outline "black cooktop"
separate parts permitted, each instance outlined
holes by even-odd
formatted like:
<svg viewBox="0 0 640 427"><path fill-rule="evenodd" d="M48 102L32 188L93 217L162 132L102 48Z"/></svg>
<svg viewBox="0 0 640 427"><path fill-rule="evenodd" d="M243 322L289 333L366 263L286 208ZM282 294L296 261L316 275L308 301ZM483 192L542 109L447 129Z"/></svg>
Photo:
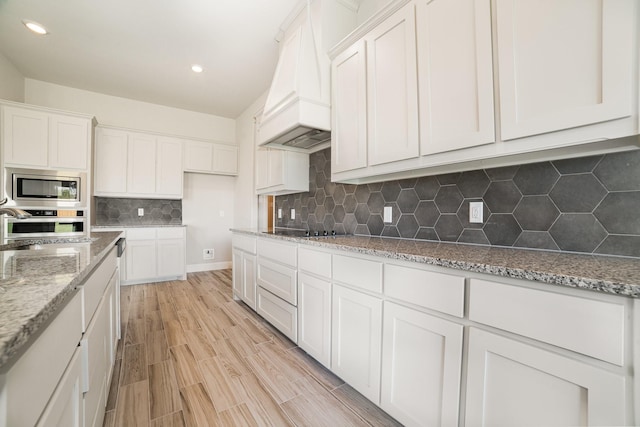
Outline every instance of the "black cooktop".
<svg viewBox="0 0 640 427"><path fill-rule="evenodd" d="M272 231L262 231L266 234L280 235L285 236L306 238L315 237L334 237L338 235L335 230L309 230L293 229L277 228Z"/></svg>

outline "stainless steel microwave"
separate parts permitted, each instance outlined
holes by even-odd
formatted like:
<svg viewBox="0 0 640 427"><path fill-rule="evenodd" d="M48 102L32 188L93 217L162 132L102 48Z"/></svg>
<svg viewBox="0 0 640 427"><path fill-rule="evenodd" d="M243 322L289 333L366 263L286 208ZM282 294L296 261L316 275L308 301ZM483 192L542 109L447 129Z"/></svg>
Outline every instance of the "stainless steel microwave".
<svg viewBox="0 0 640 427"><path fill-rule="evenodd" d="M8 168L5 171L6 195L9 200L8 205L24 208L31 207L63 207L86 208L87 204L86 187L86 174L81 172L58 171L48 170L14 169Z"/></svg>

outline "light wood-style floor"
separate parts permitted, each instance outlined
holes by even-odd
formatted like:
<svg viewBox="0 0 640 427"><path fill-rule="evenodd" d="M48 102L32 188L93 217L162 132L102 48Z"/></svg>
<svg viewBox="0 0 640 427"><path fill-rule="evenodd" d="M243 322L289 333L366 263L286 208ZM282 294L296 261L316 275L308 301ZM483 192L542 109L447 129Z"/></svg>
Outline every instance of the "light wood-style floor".
<svg viewBox="0 0 640 427"><path fill-rule="evenodd" d="M104 425L145 427L186 426L395 426L399 424L307 355L245 305L232 300L231 270L188 274L188 280L122 287L121 302L123 338L120 342L108 399Z"/></svg>

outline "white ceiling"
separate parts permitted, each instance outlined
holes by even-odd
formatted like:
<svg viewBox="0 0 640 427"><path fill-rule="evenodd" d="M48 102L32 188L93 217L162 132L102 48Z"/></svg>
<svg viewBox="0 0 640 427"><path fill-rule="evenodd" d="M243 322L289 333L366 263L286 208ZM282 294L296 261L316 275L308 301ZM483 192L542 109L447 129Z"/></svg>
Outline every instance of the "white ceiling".
<svg viewBox="0 0 640 427"><path fill-rule="evenodd" d="M278 46L274 38L283 22L299 0L0 0L0 51L25 77L92 91L231 118L235 118L269 87L277 59ZM22 19L37 21L49 30L49 36L36 36L23 26ZM191 65L195 63L201 64L205 70L199 74L192 72Z"/></svg>

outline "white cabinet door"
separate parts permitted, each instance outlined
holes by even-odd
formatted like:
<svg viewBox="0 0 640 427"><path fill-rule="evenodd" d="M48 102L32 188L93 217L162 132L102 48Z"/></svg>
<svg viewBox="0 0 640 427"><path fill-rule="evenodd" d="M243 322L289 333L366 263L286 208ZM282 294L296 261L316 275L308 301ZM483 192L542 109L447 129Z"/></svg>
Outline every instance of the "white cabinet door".
<svg viewBox="0 0 640 427"><path fill-rule="evenodd" d="M368 165L374 165L418 157L419 153L418 120L418 106L416 64L415 16L413 3L401 9L365 36L367 48L368 144Z"/></svg>
<svg viewBox="0 0 640 427"><path fill-rule="evenodd" d="M625 425L625 377L606 370L513 340L471 327L469 340L466 404L466 424L476 426L514 426Z"/></svg>
<svg viewBox="0 0 640 427"><path fill-rule="evenodd" d="M115 193L125 193L127 189L128 151L128 133L124 131L104 128L98 128L96 131L94 183L94 187L96 195L107 195Z"/></svg>
<svg viewBox="0 0 640 427"><path fill-rule="evenodd" d="M257 155L256 160L256 184L257 194L270 194L279 195L304 192L309 190L309 154L275 149L267 149L261 148L256 151Z"/></svg>
<svg viewBox="0 0 640 427"><path fill-rule="evenodd" d="M334 173L352 170L367 166L367 84L365 40L360 40L333 60L332 65L332 108L333 116L331 141L332 171Z"/></svg>
<svg viewBox="0 0 640 427"><path fill-rule="evenodd" d="M462 361L463 326L389 302L384 302L384 311L381 402L383 409L406 426L458 426L458 421Z"/></svg>
<svg viewBox="0 0 640 427"><path fill-rule="evenodd" d="M235 146L219 144L214 144L213 155L213 172L218 174L231 175L237 175L238 171L238 150Z"/></svg>
<svg viewBox="0 0 640 427"><path fill-rule="evenodd" d="M146 279L151 279L156 277L156 240L132 240L127 237L127 247L125 251L126 257L126 281L138 281Z"/></svg>
<svg viewBox="0 0 640 427"><path fill-rule="evenodd" d="M81 354L80 349L77 348L65 372L40 419L36 425L38 427L79 427L83 426L82 409L81 374L82 371Z"/></svg>
<svg viewBox="0 0 640 427"><path fill-rule="evenodd" d="M156 189L156 137L151 135L132 133L129 134L128 152L127 193L138 194L154 194Z"/></svg>
<svg viewBox="0 0 640 427"><path fill-rule="evenodd" d="M241 299L250 307L254 310L256 310L256 290L257 286L256 279L256 256L245 253L243 253L242 262L242 288Z"/></svg>
<svg viewBox="0 0 640 427"><path fill-rule="evenodd" d="M4 164L35 167L46 167L48 163L48 121L49 115L42 112L5 106L1 109L3 114L2 121L3 127L2 132L4 148Z"/></svg>
<svg viewBox="0 0 640 427"><path fill-rule="evenodd" d="M158 239L157 244L158 257L157 260L157 277L182 276L185 274L185 246L184 239Z"/></svg>
<svg viewBox="0 0 640 427"><path fill-rule="evenodd" d="M195 141L184 141L184 170L188 172L195 172L210 173L213 169L213 144L207 142Z"/></svg>
<svg viewBox="0 0 640 427"><path fill-rule="evenodd" d="M375 404L380 404L380 382L382 323L382 303L381 299L334 284L332 299L332 339L331 348L332 356L331 365L333 372Z"/></svg>
<svg viewBox="0 0 640 427"><path fill-rule="evenodd" d="M331 282L314 277L303 273L299 273L298 284L298 346L325 366L329 368L331 359Z"/></svg>
<svg viewBox="0 0 640 427"><path fill-rule="evenodd" d="M417 54L418 68L421 154L426 155L495 142L493 103L493 89L490 0L418 0L416 10Z"/></svg>
<svg viewBox="0 0 640 427"><path fill-rule="evenodd" d="M244 276L243 269L243 253L240 249L233 248L232 253L232 281L233 295L237 298L242 299L243 293Z"/></svg>
<svg viewBox="0 0 640 427"><path fill-rule="evenodd" d="M500 115L502 139L506 140L570 128L625 117L631 115L632 77L632 44L635 36L633 23L636 16L634 0L604 0L600 1L570 0L557 1L517 0L518 1L496 1L498 58L500 89Z"/></svg>
<svg viewBox="0 0 640 427"><path fill-rule="evenodd" d="M168 197L173 197L182 198L183 188L182 141L173 138L163 137L157 138L157 145L156 149L157 153L156 186L155 192L159 195L164 195Z"/></svg>
<svg viewBox="0 0 640 427"><path fill-rule="evenodd" d="M64 169L75 169L86 170L88 166L90 147L90 123L87 119L57 115L51 115L49 121L49 166L53 168Z"/></svg>

